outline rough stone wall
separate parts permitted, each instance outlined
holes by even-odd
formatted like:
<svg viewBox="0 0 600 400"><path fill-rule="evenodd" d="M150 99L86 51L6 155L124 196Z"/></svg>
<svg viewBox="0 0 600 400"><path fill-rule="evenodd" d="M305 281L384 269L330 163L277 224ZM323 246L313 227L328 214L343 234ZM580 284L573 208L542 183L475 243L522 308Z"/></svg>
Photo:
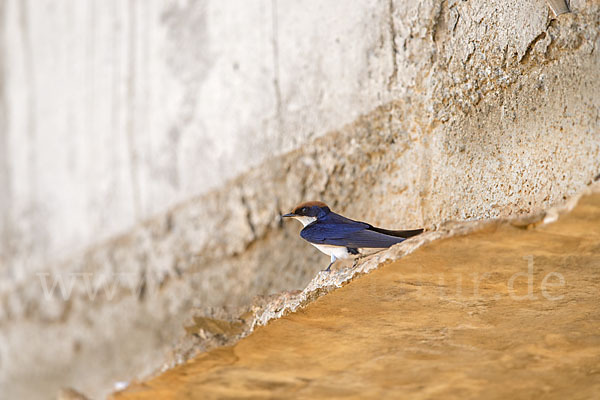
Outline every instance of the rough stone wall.
<svg viewBox="0 0 600 400"><path fill-rule="evenodd" d="M185 312L192 307L211 312L216 308L247 305L255 295L303 287L327 259L297 237L299 226L281 221L279 215L300 200L320 199L346 215L391 228L427 227L431 229L448 219L486 218L533 212L557 204L589 183L600 170L599 22L600 6L596 1L572 1L572 12L554 19L543 1L518 3L477 1L409 3L392 1L367 4L347 12L355 16L347 31L330 32L325 17L338 14L305 4L274 2L277 12L276 29L288 35L284 42L278 35L278 79L268 87L274 88L279 127L255 137L279 143L261 151L239 138L229 157L251 160L218 177L204 194L190 199L187 191L162 204L181 200L177 206L139 224L121 236L100 243L62 262L48 263L43 270L70 279L77 272L69 300L64 302L58 289L47 299L39 277L31 273L17 283L10 281L1 294L0 325L2 359L0 385L11 383L11 393L39 394L67 384L92 394L106 393L111 382L151 371L180 331ZM252 104L258 92L249 92L232 114L215 116L232 124L240 118L262 126L242 105ZM210 92L218 96L219 88L211 87L205 103L200 102L189 111L198 121L223 107L227 101L207 104ZM188 134L202 148L204 141L229 137L217 129L190 130ZM336 37L342 42L339 48L342 64L312 63L310 57L327 59ZM281 48L291 46L300 64L281 56ZM222 12L215 5L205 20L218 22ZM219 184L254 162L255 166L235 179ZM299 28L308 26L315 30L310 41ZM272 158L269 154L294 147L294 143L304 145ZM32 375L38 377L36 388L26 386ZM207 165L197 171L198 177L213 169ZM191 157L190 162L204 163L204 159ZM90 301L89 290L100 292ZM46 276L49 286L57 275ZM312 49L322 36L322 47ZM222 36L226 47L232 37ZM188 141L181 149L195 148Z"/></svg>

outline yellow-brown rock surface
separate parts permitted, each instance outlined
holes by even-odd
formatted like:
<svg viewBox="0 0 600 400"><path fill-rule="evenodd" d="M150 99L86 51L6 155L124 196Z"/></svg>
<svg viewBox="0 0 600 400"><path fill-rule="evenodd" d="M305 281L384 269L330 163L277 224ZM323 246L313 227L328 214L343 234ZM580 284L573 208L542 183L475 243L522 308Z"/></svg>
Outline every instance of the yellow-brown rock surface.
<svg viewBox="0 0 600 400"><path fill-rule="evenodd" d="M126 391L113 395L117 399L274 398L490 398L597 398L600 393L600 193L582 197L576 207L553 223L517 227L509 223L487 224L477 232L431 242L404 257L387 264L318 299L299 310L259 328L233 346L215 349L146 382L132 385Z"/></svg>

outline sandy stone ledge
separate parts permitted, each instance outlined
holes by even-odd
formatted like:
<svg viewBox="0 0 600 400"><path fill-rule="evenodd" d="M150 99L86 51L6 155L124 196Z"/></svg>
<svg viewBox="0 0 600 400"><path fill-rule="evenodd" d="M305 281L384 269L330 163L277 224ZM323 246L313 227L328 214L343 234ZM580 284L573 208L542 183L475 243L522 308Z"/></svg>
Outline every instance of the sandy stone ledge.
<svg viewBox="0 0 600 400"><path fill-rule="evenodd" d="M354 268L343 268L332 274L319 274L303 292L276 299L259 310L249 324L252 332L235 344L211 350L148 381L134 384L124 391L113 395L113 399L198 398L330 397L371 398L428 398L432 396L448 398L591 398L600 391L600 214L600 187L596 183L564 206L529 218L451 224L366 259Z"/></svg>

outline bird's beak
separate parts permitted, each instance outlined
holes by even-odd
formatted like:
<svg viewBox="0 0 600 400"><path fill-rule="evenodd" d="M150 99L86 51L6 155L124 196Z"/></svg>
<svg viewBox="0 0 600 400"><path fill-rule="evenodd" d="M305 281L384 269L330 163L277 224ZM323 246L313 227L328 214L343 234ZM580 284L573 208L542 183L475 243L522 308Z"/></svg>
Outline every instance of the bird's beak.
<svg viewBox="0 0 600 400"><path fill-rule="evenodd" d="M290 213L282 215L282 218L290 217L294 217L296 215L293 213Z"/></svg>

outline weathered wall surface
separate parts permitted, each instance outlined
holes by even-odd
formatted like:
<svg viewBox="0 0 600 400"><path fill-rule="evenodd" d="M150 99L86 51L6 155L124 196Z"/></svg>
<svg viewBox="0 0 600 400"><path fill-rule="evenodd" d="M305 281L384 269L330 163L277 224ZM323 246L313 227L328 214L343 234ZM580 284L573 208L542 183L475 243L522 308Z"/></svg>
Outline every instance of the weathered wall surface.
<svg viewBox="0 0 600 400"><path fill-rule="evenodd" d="M0 257L13 268L0 268L0 274L23 279L42 262L62 257L123 231L169 207L215 188L264 160L347 123L381 103L387 94L385 83L393 69L390 49L379 47L381 29L389 18L387 4L373 1L348 6L340 2L220 1L38 1L2 0L2 73L0 193L2 233Z"/></svg>
<svg viewBox="0 0 600 400"><path fill-rule="evenodd" d="M559 203L589 183L600 170L600 72L599 41L600 5L594 1L572 1L572 13L553 19L543 0L513 4L502 2L377 2L341 7L308 2L231 3L116 3L113 10L97 3L91 8L65 3L62 10L49 4L37 23L30 23L41 5L1 2L4 25L2 59L2 150L4 253L0 355L0 383L19 395L47 394L59 385L70 385L92 394L107 393L109 382L152 371L179 332L185 312L194 306L203 310L248 304L254 295L302 287L327 259L297 238L298 226L283 223L278 216L300 200L321 199L348 216L391 227L435 226L449 219L485 218L532 212ZM45 65L61 58L25 50L53 33L66 35L48 47L64 45L64 66ZM59 287L46 297L42 281L50 285L58 278L73 286L65 302ZM56 263L51 255L92 244L96 245ZM59 80L46 77L56 67L66 80L80 79L64 88ZM69 15L69 28L47 28L54 14L58 25ZM99 239L132 226L128 233L103 242ZM90 45L73 54L83 36ZM95 22L80 23L80 14Z"/></svg>

